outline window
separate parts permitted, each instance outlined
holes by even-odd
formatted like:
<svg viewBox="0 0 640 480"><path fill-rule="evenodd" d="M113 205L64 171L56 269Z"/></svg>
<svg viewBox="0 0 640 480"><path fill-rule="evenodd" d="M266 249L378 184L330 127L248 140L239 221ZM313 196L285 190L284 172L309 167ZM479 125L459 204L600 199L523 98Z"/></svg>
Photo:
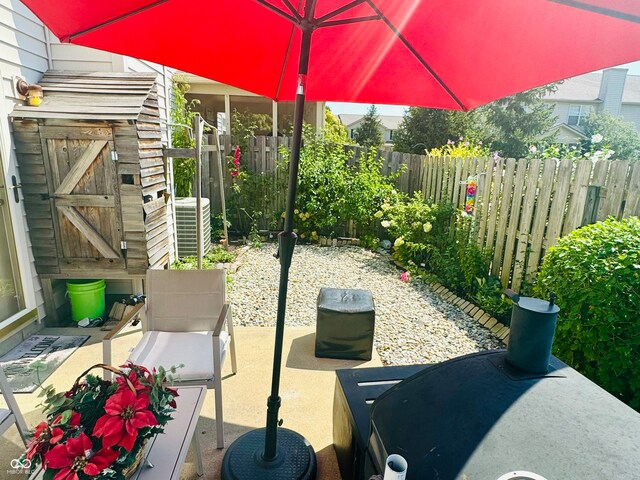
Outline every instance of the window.
<svg viewBox="0 0 640 480"><path fill-rule="evenodd" d="M568 120L568 125L579 126L583 123L590 111L590 106L586 105L569 105Z"/></svg>
<svg viewBox="0 0 640 480"><path fill-rule="evenodd" d="M353 139L355 138L355 129L351 129L350 132L350 138Z"/></svg>
<svg viewBox="0 0 640 480"><path fill-rule="evenodd" d="M394 130L390 130L389 133L389 139L392 140L393 140L393 138Z"/></svg>

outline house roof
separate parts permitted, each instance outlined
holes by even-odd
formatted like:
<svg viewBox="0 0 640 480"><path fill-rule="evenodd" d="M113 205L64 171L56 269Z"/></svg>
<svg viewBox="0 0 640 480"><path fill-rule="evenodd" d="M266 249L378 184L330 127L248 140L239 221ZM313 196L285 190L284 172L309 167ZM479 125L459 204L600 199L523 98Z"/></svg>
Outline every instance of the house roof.
<svg viewBox="0 0 640 480"><path fill-rule="evenodd" d="M44 96L42 103L37 107L22 105L16 105L10 116L14 118L47 118L128 121L137 119L144 107L151 105L157 108L157 99L153 98L147 101L155 88L156 74L148 73L118 73L88 72L47 71L39 83L43 88Z"/></svg>
<svg viewBox="0 0 640 480"><path fill-rule="evenodd" d="M380 115L378 116L383 127L388 130L397 130L403 118L403 116L385 115ZM354 124L361 120L365 116L360 114L339 114L338 117L344 126L349 127Z"/></svg>
<svg viewBox="0 0 640 480"><path fill-rule="evenodd" d="M539 137L541 137L551 132L555 132L560 130L564 130L578 138L585 140L588 138L582 131L576 128L565 123L557 123L549 129L550 130Z"/></svg>
<svg viewBox="0 0 640 480"><path fill-rule="evenodd" d="M557 102L565 101L584 102L602 102L598 97L600 93L600 87L603 73L599 72L593 72L570 78L566 80L558 86L556 92L546 95L545 100ZM622 103L640 103L640 75L627 75L623 94Z"/></svg>

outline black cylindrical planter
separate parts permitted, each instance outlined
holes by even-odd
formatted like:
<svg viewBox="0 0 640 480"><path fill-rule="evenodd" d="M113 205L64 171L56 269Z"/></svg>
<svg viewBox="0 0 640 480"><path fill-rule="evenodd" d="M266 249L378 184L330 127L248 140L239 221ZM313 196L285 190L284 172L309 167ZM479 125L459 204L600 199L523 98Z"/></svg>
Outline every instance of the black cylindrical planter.
<svg viewBox="0 0 640 480"><path fill-rule="evenodd" d="M530 373L546 373L549 369L549 363L559 308L554 302L554 295L550 301L529 297L520 297L512 291L506 291L505 293L514 301L512 313L506 359L509 364L518 369Z"/></svg>

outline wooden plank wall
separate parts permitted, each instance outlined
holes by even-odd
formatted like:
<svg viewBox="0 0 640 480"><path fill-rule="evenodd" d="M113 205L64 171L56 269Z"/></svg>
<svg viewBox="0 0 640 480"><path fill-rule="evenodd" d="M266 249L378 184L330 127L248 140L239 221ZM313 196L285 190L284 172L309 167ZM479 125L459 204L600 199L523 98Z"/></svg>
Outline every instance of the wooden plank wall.
<svg viewBox="0 0 640 480"><path fill-rule="evenodd" d="M38 122L34 120L15 120L13 134L16 154L18 158L25 212L29 230L36 270L38 274L55 274L60 272L58 254L55 241L55 231L51 211L51 202L50 198L42 144L40 140L40 135Z"/></svg>
<svg viewBox="0 0 640 480"><path fill-rule="evenodd" d="M589 188L598 187L597 214L593 221L602 220L610 216L618 218L640 215L640 163L620 160L592 162L587 160L575 163L567 159L528 160L500 159L459 159L431 157L422 159L427 171L423 173L423 192L426 199L452 201L459 209L464 207L464 181L460 180L461 188L456 191L456 185L465 170L477 177L478 186L476 195L475 228L478 245L492 252L491 274L501 278L503 285L519 290L525 282L533 282L546 250L557 242L558 238L581 226ZM454 178L452 189L450 180Z"/></svg>
<svg viewBox="0 0 640 480"><path fill-rule="evenodd" d="M167 187L166 180L166 174L162 149L162 135L160 117L160 108L158 100L157 84L155 84L142 107L136 126L138 141L138 153L143 201L144 219L144 230L146 237L146 250L145 261L148 257L148 265L152 268L161 268L169 262L171 240L169 237L168 216L171 206L172 199L170 195L165 195Z"/></svg>

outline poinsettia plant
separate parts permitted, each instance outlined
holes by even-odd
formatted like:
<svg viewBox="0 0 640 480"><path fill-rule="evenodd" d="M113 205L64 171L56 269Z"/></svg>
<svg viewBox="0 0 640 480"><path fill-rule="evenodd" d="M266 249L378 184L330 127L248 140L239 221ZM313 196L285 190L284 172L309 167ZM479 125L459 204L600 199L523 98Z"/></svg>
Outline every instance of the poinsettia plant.
<svg viewBox="0 0 640 480"><path fill-rule="evenodd" d="M103 479L124 480L134 464L139 461L146 440L162 432L176 406L177 391L169 386L175 366L167 371L161 367L150 371L142 366L129 363L117 369L102 364L93 366L81 375L69 391L58 393L50 386L44 388L40 395L44 397L43 406L48 419L38 424L23 456L31 461L32 471L42 464L45 480L74 480ZM109 381L88 373L92 369L98 367L108 369L117 374L115 381Z"/></svg>

